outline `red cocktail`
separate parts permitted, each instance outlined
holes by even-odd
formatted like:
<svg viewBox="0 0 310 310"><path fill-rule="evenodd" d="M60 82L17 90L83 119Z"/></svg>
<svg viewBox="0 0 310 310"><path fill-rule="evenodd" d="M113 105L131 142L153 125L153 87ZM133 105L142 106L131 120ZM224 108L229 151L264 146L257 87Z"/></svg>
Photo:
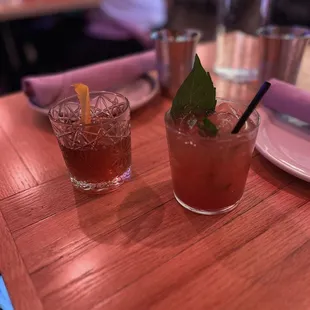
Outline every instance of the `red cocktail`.
<svg viewBox="0 0 310 310"><path fill-rule="evenodd" d="M238 134L232 134L230 133L245 109L243 105L224 102L220 104L218 99L218 104L216 111L208 117L217 127L219 131L216 137L204 136L199 132L199 128L195 123L197 116L194 117L190 116L182 120L175 121L171 118L170 111L167 112L165 119L170 158L171 170L174 193L177 200L182 206L192 211L203 214L217 214L227 212L233 209L238 203L243 195L259 125L259 116L256 111L252 114L243 128Z"/></svg>

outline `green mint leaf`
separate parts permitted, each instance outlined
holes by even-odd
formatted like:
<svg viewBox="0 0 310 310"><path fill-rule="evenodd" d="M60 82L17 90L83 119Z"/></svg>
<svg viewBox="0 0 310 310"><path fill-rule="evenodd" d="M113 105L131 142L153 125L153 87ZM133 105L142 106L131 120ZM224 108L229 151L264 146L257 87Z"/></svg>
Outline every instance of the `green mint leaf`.
<svg viewBox="0 0 310 310"><path fill-rule="evenodd" d="M204 118L198 125L200 131L199 131L202 136L210 136L215 137L217 134L218 130L216 126L207 118Z"/></svg>
<svg viewBox="0 0 310 310"><path fill-rule="evenodd" d="M192 70L188 76L180 87L173 101L171 111L171 115L174 120L183 118L185 116L190 114L199 115L204 115L215 110L216 102L216 91L209 73L205 71L201 64L199 57L196 54L194 65Z"/></svg>

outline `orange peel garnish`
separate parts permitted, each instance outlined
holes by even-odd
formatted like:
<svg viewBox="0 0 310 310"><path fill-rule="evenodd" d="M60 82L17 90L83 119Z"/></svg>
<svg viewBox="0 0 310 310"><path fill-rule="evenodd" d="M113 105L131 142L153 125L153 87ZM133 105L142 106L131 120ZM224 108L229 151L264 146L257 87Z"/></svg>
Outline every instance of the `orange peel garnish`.
<svg viewBox="0 0 310 310"><path fill-rule="evenodd" d="M89 89L87 85L80 83L73 85L78 96L79 101L81 106L81 120L83 124L89 124L91 123L90 106L90 100Z"/></svg>

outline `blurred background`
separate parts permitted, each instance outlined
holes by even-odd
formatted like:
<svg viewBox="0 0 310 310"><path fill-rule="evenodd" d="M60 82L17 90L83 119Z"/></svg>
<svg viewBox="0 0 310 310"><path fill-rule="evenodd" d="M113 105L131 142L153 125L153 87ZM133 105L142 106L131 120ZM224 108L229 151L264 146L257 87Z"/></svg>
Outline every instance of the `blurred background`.
<svg viewBox="0 0 310 310"><path fill-rule="evenodd" d="M8 2L12 4L12 0L0 0L0 95L20 90L20 80L22 76L32 74L42 74L61 71L83 65L127 54L145 49L140 43L135 40L115 43L110 40L92 40L85 37L85 28L89 18L96 19L94 3L85 1L81 6L69 8L70 1L63 1L68 7L61 13L54 12L50 15L46 13L30 14L22 14L23 7L19 10L19 14L15 14L22 0L16 0L10 7L10 12L13 11L14 15L6 13ZM166 22L157 26L178 29L189 27L198 28L203 31L203 41L215 40L216 14L217 0L166 0L168 8L168 18ZM299 25L310 26L310 0L273 0L270 18L270 23L282 25ZM231 0L241 9L249 0ZM62 0L49 1L51 6ZM23 0L27 1L47 1L45 0Z"/></svg>

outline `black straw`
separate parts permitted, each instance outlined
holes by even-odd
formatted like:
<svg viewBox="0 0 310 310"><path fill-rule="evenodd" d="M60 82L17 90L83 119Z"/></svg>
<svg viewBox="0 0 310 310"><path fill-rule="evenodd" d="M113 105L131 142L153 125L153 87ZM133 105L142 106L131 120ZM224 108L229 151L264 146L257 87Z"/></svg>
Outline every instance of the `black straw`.
<svg viewBox="0 0 310 310"><path fill-rule="evenodd" d="M269 82L265 81L245 111L237 123L232 132L232 134L237 134L246 122L249 117L257 106L263 97L269 89L271 85Z"/></svg>

